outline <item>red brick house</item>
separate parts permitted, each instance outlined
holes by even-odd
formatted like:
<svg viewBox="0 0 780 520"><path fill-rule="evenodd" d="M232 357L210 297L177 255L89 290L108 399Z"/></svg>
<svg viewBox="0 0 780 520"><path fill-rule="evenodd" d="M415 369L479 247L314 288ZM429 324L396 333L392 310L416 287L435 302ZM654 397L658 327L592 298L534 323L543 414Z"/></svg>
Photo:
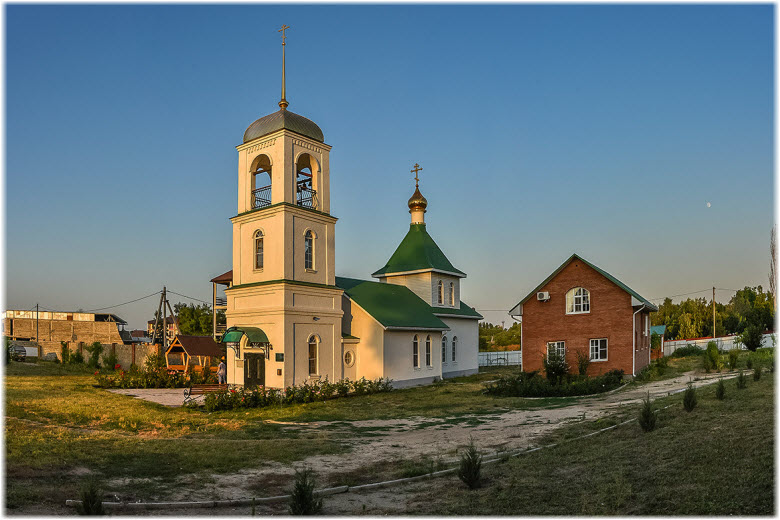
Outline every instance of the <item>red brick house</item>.
<svg viewBox="0 0 780 520"><path fill-rule="evenodd" d="M598 375L613 369L621 369L628 375L634 375L650 362L650 312L656 312L658 308L611 275L577 255L575 253L509 312L510 316L521 317L522 366L524 371L543 370L543 358L553 349L564 354L571 372L577 373L577 351L588 355L591 361L587 375Z"/></svg>

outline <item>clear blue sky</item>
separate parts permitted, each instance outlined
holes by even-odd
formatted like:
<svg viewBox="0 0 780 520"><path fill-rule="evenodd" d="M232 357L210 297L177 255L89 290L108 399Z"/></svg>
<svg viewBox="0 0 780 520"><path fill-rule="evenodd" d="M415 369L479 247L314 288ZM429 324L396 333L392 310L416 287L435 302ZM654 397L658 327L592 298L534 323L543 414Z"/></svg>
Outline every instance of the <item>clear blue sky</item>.
<svg viewBox="0 0 780 520"><path fill-rule="evenodd" d="M288 108L317 122L331 146L331 212L340 219L336 226L337 274L365 278L384 264L409 228L407 200L414 188L409 170L416 161L423 167L421 189L429 201L428 230L456 267L468 273L462 299L478 309L509 309L574 251L603 268L649 299L717 287L767 286L769 235L773 220L774 6L638 5L364 6L6 5L6 304L7 308L92 309L132 300L166 286L179 293L210 301L210 278L231 268L231 217L237 213L237 146L250 122L278 109L281 51L278 27L288 23ZM112 310L136 327L152 316L158 302L150 299ZM492 321L510 320L505 311L483 313Z"/></svg>

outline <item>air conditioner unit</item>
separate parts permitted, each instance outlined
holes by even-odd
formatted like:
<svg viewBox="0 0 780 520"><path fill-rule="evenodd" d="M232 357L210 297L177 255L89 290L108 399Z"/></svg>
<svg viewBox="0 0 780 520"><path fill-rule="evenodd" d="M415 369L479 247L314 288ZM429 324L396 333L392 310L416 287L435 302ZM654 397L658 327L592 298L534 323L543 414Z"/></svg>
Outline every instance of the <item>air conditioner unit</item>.
<svg viewBox="0 0 780 520"><path fill-rule="evenodd" d="M540 301L547 301L551 298L549 292L544 291L542 292L538 292L537 295L537 299Z"/></svg>

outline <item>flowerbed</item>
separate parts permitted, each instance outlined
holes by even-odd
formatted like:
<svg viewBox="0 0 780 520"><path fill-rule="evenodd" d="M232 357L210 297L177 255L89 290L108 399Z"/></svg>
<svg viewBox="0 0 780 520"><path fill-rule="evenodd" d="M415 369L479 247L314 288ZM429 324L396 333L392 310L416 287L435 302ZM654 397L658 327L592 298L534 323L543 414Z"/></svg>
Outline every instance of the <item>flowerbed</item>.
<svg viewBox="0 0 780 520"><path fill-rule="evenodd" d="M182 373L166 369L164 358L159 355L150 355L147 359L142 370L134 366L128 371L121 370L111 373L95 372L97 386L104 388L182 388L197 384L217 384L217 376L209 371Z"/></svg>
<svg viewBox="0 0 780 520"><path fill-rule="evenodd" d="M503 376L491 383L487 384L483 392L488 395L510 397L556 397L590 395L615 389L621 385L624 374L622 370L612 370L602 375L591 377L568 375L557 382L553 383L539 375L538 371L528 372L522 372L515 376Z"/></svg>
<svg viewBox="0 0 780 520"><path fill-rule="evenodd" d="M205 398L205 410L209 412L213 411L243 408L259 408L275 405L296 404L327 400L350 395L368 395L392 390L391 380L382 378L373 381L363 378L353 381L346 379L331 384L328 380L287 387L286 390L258 388L249 389L241 387L223 392L207 394Z"/></svg>

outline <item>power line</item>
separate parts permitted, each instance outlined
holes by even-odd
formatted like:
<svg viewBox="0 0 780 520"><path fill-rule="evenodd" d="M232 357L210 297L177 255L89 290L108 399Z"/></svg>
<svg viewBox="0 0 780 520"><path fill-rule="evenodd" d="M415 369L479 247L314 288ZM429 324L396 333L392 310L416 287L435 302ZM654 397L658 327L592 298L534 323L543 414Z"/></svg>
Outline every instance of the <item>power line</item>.
<svg viewBox="0 0 780 520"><path fill-rule="evenodd" d="M203 300L178 293L169 289L168 288L167 292L186 298L200 302L211 306L211 302L208 302Z"/></svg>
<svg viewBox="0 0 780 520"><path fill-rule="evenodd" d="M711 289L707 289L703 290L686 293L670 296L659 297L650 299L650 301L662 300L666 298L673 298L695 294L699 294L699 293L711 291Z"/></svg>

